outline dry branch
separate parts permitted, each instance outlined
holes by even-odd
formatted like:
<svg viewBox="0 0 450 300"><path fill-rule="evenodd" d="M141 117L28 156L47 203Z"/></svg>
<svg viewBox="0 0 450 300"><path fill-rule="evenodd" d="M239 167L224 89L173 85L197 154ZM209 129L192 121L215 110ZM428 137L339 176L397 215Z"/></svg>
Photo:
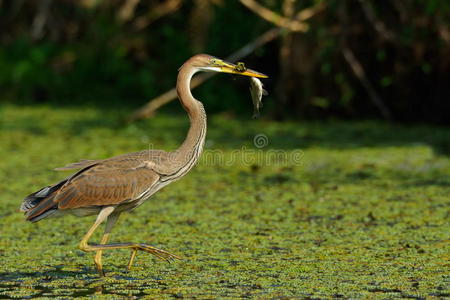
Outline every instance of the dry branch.
<svg viewBox="0 0 450 300"><path fill-rule="evenodd" d="M120 22L126 22L133 18L135 13L136 8L140 1L141 0L128 0L124 2L124 3L121 7L118 12L117 17Z"/></svg>
<svg viewBox="0 0 450 300"><path fill-rule="evenodd" d="M282 105L280 106L285 106L289 100L288 93L290 82L289 78L292 72L291 60L292 54L292 49L293 35L291 31L288 31L280 37L279 64L280 68L276 91L278 100ZM294 14L295 4L296 0L284 0L282 8L283 15L287 20L292 20Z"/></svg>
<svg viewBox="0 0 450 300"><path fill-rule="evenodd" d="M392 116L390 111L376 91L367 77L363 67L350 48L345 45L342 49L344 58L351 68L356 77L361 83L364 87L373 103L378 109L383 117L387 120L391 120Z"/></svg>
<svg viewBox="0 0 450 300"><path fill-rule="evenodd" d="M133 25L136 30L141 30L147 27L152 23L168 14L172 13L179 9L183 1L184 0L168 0L151 9L151 10L147 15L137 18Z"/></svg>
<svg viewBox="0 0 450 300"><path fill-rule="evenodd" d="M42 2L41 0L38 10L38 12L33 21L32 25L31 36L33 40L37 40L41 39L44 34L44 29L45 25L47 22L49 14L50 7L52 0L43 0Z"/></svg>
<svg viewBox="0 0 450 300"><path fill-rule="evenodd" d="M325 2L319 2L319 3L309 8L306 8L302 10L297 13L295 19L299 21L305 21L311 18L315 15L324 10L326 7L327 6Z"/></svg>
<svg viewBox="0 0 450 300"><path fill-rule="evenodd" d="M370 99L377 108L382 116L387 120L392 120L392 115L389 109L385 104L377 92L368 78L365 71L363 66L357 58L351 48L348 44L349 36L349 31L348 12L346 8L348 5L343 5L339 11L338 15L341 20L342 27L342 31L340 36L340 40L341 50L343 54L345 60L350 67L355 76L360 82L365 89L368 94ZM344 2L346 4L349 2Z"/></svg>
<svg viewBox="0 0 450 300"><path fill-rule="evenodd" d="M257 2L253 0L239 0L242 4L265 20L272 23L277 26L289 29L290 31L301 32L306 32L308 29L308 24L304 23L299 20L293 20L284 17L261 5Z"/></svg>
<svg viewBox="0 0 450 300"><path fill-rule="evenodd" d="M390 40L391 41L395 39L395 37L394 33L387 29L387 28L383 22L378 18L373 8L367 0L359 0L359 2L362 8L364 13L369 21L370 21L376 32L378 32L382 38L386 40Z"/></svg>

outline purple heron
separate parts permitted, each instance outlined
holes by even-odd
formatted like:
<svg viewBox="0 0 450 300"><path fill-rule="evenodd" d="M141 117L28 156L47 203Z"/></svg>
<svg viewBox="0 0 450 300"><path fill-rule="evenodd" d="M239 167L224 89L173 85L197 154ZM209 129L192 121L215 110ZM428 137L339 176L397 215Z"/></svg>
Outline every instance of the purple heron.
<svg viewBox="0 0 450 300"><path fill-rule="evenodd" d="M106 159L96 160L86 160L70 164L56 170L79 170L72 175L55 184L43 188L27 196L23 201L21 209L25 214L27 221L36 222L48 217L52 217L69 213L79 216L97 215L96 220L82 239L79 245L80 250L87 252L95 252L94 261L99 274L104 277L102 263L102 252L106 250L119 249L131 249L131 257L128 264L128 270L132 264L137 251L142 251L150 253L163 260L168 261L180 258L176 255L143 243L122 243L106 244L113 226L122 212L131 210L137 207L163 187L185 175L196 164L203 149L207 127L206 114L202 103L193 97L190 90L190 82L193 75L200 71L230 73L253 77L268 78L263 74L246 68L239 68L235 65L205 54L200 54L194 56L185 62L179 70L176 87L179 99L190 120L190 128L184 141L178 149L172 152L168 152L160 150L147 150L121 155ZM88 241L96 229L106 219L106 225L100 244L89 244Z"/></svg>

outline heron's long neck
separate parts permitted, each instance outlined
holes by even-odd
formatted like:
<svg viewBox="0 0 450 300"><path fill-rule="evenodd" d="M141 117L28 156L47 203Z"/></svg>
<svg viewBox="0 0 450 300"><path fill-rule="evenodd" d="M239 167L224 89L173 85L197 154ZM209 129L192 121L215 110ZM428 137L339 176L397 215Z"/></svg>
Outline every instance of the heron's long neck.
<svg viewBox="0 0 450 300"><path fill-rule="evenodd" d="M203 149L206 133L207 126L206 119L206 114L203 105L192 96L190 89L190 82L192 77L197 71L193 66L183 66L179 72L177 83L177 91L179 99L190 119L190 127L187 135L183 143L176 152L177 160L181 165L188 165L192 167L198 159Z"/></svg>

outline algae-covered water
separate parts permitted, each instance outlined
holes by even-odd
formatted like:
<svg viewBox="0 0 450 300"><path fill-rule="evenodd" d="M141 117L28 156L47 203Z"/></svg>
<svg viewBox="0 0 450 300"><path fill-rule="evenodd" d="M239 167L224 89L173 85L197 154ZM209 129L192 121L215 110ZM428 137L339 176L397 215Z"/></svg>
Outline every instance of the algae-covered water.
<svg viewBox="0 0 450 300"><path fill-rule="evenodd" d="M226 115L210 117L205 155L193 171L181 180L165 188L132 213L122 215L111 236L111 242L145 242L182 256L183 260L168 264L144 253L138 253L134 268L129 272L125 271L130 251L118 250L104 253L105 280L98 278L91 255L78 250L78 242L93 222L95 217L79 218L70 216L44 220L35 224L25 222L18 208L25 195L70 174L51 170L80 159L95 159L148 148L174 149L182 140L188 125L185 115L160 115L148 121L127 125L119 122L126 112L115 113L94 108L6 107L0 109L0 259L0 298L67 297L79 296L105 298L116 297L181 298L336 298L450 298L450 132L448 128L397 126L371 122L278 123L261 120L236 120ZM101 230L93 238L94 243L100 238Z"/></svg>

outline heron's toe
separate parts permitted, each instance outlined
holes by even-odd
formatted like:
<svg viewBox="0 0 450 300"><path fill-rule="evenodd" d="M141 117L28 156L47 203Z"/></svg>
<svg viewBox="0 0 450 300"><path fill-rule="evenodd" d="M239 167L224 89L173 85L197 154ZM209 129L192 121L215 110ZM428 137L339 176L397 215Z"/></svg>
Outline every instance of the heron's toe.
<svg viewBox="0 0 450 300"><path fill-rule="evenodd" d="M141 250L149 253L152 254L157 257L168 262L170 262L176 260L180 260L182 259L178 256L164 250L162 250L146 244L139 244L139 250Z"/></svg>

